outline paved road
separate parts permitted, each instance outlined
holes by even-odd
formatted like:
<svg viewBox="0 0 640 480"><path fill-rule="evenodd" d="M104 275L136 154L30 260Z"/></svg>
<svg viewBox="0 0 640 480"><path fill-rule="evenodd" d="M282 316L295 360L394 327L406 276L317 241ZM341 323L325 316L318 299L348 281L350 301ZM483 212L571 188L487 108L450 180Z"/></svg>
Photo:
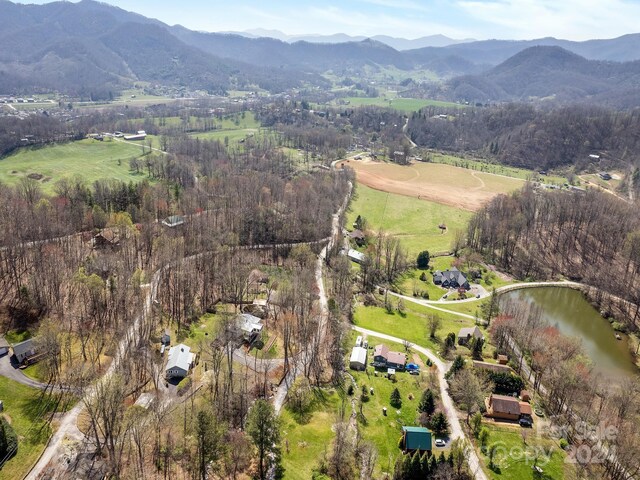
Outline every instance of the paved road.
<svg viewBox="0 0 640 480"><path fill-rule="evenodd" d="M427 356L433 363L437 367L440 386L440 394L444 409L450 425L451 432L450 439L465 438L463 431L452 400L447 389L445 375L450 366L441 360L429 349L414 344L412 348L417 351ZM477 480L489 480L480 467L480 461L475 451L472 447L468 447L467 451L469 467L472 473ZM402 344L404 340L400 338L395 337L359 327L353 326L352 328L356 331L390 341Z"/></svg>

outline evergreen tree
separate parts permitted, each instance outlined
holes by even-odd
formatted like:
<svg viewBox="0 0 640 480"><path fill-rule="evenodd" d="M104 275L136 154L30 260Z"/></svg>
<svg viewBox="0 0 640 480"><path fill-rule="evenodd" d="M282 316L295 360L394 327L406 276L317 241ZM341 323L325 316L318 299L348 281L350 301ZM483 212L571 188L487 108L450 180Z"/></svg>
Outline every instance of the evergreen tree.
<svg viewBox="0 0 640 480"><path fill-rule="evenodd" d="M428 478L430 471L430 458L427 452L424 452L420 460L420 469L421 467L420 474L420 478Z"/></svg>
<svg viewBox="0 0 640 480"><path fill-rule="evenodd" d="M277 456L278 452L278 445L280 441L280 425L279 420L271 404L264 400L258 399L249 412L247 423L246 431L253 441L258 451L258 473L261 480L266 479L268 459L272 454Z"/></svg>
<svg viewBox="0 0 640 480"><path fill-rule="evenodd" d="M446 458L444 452L441 452L438 458L438 464L441 465L446 463Z"/></svg>
<svg viewBox="0 0 640 480"><path fill-rule="evenodd" d="M395 408L400 408L402 404L400 393L398 389L399 388L394 388L394 389L391 394L390 399L390 404Z"/></svg>
<svg viewBox="0 0 640 480"><path fill-rule="evenodd" d="M421 476L421 467L420 456L418 452L419 451L415 451L411 458L410 466L406 476L407 480L420 480Z"/></svg>
<svg viewBox="0 0 640 480"><path fill-rule="evenodd" d="M438 467L438 466L435 454L430 457L429 464L429 470L430 474L434 474L436 471Z"/></svg>
<svg viewBox="0 0 640 480"><path fill-rule="evenodd" d="M428 387L423 393L420 401L418 405L418 409L420 413L425 413L429 416L433 415L435 408L435 402L433 392Z"/></svg>

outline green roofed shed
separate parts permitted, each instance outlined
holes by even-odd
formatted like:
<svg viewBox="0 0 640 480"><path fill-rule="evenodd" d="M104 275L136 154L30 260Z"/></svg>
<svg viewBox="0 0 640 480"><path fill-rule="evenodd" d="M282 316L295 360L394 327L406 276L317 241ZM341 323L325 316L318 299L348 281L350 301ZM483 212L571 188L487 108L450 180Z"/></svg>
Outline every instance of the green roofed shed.
<svg viewBox="0 0 640 480"><path fill-rule="evenodd" d="M403 426L402 428L404 443L403 441L405 451L416 451L425 452L423 451L431 452L432 448L432 435L431 431L423 427L409 427Z"/></svg>

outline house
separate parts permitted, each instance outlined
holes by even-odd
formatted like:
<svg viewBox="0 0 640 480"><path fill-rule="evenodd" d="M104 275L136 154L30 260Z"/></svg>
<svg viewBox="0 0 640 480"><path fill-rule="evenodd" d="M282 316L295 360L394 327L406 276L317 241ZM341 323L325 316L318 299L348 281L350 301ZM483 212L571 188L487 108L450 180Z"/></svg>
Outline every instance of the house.
<svg viewBox="0 0 640 480"><path fill-rule="evenodd" d="M249 343L251 343L261 336L263 327L262 320L258 317L248 313L245 313L238 315L237 320L238 326L242 333L243 339Z"/></svg>
<svg viewBox="0 0 640 480"><path fill-rule="evenodd" d="M406 453L412 453L418 451L421 455L424 451L431 455L432 449L432 434L427 428L421 427L410 427L402 426L402 450Z"/></svg>
<svg viewBox="0 0 640 480"><path fill-rule="evenodd" d="M105 228L100 232L95 235L92 240L93 248L96 249L114 248L118 246L120 241L119 234L113 229L109 228Z"/></svg>
<svg viewBox="0 0 640 480"><path fill-rule="evenodd" d="M349 365L351 370L356 370L363 371L366 369L367 359L367 349L359 346L353 347Z"/></svg>
<svg viewBox="0 0 640 480"><path fill-rule="evenodd" d="M37 354L37 350L34 344L33 339L29 339L22 342L12 345L13 353L18 363L22 363L29 360L29 359Z"/></svg>
<svg viewBox="0 0 640 480"><path fill-rule="evenodd" d="M467 345L471 339L471 338L475 338L477 340L481 340L484 338L482 332L477 326L473 327L461 328L458 334L458 345Z"/></svg>
<svg viewBox="0 0 640 480"><path fill-rule="evenodd" d="M366 255L365 254L353 249L349 249L347 253L347 257L352 261L359 264L363 263L366 257Z"/></svg>
<svg viewBox="0 0 640 480"><path fill-rule="evenodd" d="M463 288L466 290L470 290L470 285L465 275L456 268L454 267L450 270L442 271L436 271L433 276L434 284L442 286L444 288Z"/></svg>
<svg viewBox="0 0 640 480"><path fill-rule="evenodd" d="M190 352L190 347L183 344L179 344L169 349L168 359L165 371L166 378L183 378L187 376L193 365L194 358L194 354Z"/></svg>
<svg viewBox="0 0 640 480"><path fill-rule="evenodd" d="M0 336L0 356L7 354L9 350L10 346L4 336Z"/></svg>
<svg viewBox="0 0 640 480"><path fill-rule="evenodd" d="M174 215L166 218L167 219L162 220L162 224L170 228L174 228L183 225L185 222L185 218L179 215Z"/></svg>
<svg viewBox="0 0 640 480"><path fill-rule="evenodd" d="M366 239L365 235L361 230L357 229L349 233L349 238L353 240L358 246L363 246L365 243Z"/></svg>
<svg viewBox="0 0 640 480"><path fill-rule="evenodd" d="M486 415L493 418L516 421L523 419L527 420L531 422L532 409L530 404L520 401L516 398L508 396L492 394L491 396L485 399Z"/></svg>
<svg viewBox="0 0 640 480"><path fill-rule="evenodd" d="M492 371L498 373L512 373L512 369L508 365L504 365L496 364L480 361L475 361L474 359L473 363L473 367L479 369Z"/></svg>
<svg viewBox="0 0 640 480"><path fill-rule="evenodd" d="M406 362L406 354L399 352L390 351L388 347L383 344L378 344L374 350L374 359L373 363L374 367L398 370L404 370Z"/></svg>

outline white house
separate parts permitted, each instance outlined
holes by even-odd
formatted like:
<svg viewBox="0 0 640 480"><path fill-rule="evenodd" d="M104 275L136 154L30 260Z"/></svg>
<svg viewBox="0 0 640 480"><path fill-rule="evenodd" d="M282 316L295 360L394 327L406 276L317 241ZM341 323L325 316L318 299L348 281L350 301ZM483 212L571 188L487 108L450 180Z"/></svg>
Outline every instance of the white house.
<svg viewBox="0 0 640 480"><path fill-rule="evenodd" d="M367 363L367 349L360 347L353 347L352 352L350 359L350 368L353 370L365 370Z"/></svg>
<svg viewBox="0 0 640 480"><path fill-rule="evenodd" d="M237 316L238 326L242 333L244 340L250 343L260 336L261 336L263 327L262 321L260 318L248 313L244 313Z"/></svg>
<svg viewBox="0 0 640 480"><path fill-rule="evenodd" d="M183 225L185 222L185 218L179 215L174 215L166 218L167 219L162 220L162 224L170 228L174 228Z"/></svg>
<svg viewBox="0 0 640 480"><path fill-rule="evenodd" d="M194 354L190 352L190 347L183 344L179 344L170 348L166 368L165 370L167 378L182 378L187 376L193 365L194 359Z"/></svg>

